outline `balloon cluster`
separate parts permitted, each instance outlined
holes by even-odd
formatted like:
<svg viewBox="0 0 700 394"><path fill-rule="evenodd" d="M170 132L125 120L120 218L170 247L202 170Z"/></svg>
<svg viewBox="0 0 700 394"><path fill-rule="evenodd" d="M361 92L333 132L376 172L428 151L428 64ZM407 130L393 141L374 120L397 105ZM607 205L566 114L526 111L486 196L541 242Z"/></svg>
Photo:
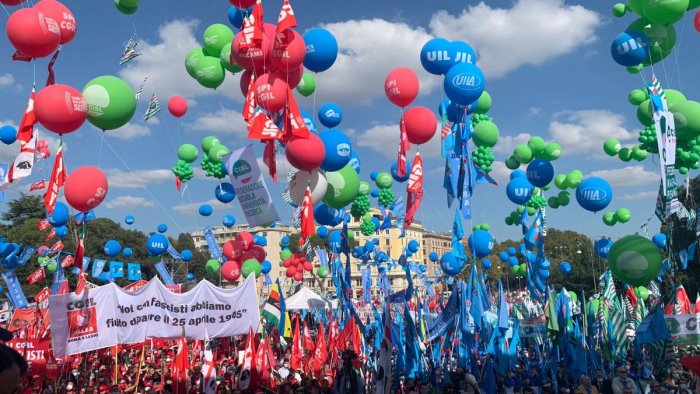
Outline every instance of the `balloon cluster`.
<svg viewBox="0 0 700 394"><path fill-rule="evenodd" d="M196 146L189 144L183 144L178 149L178 160L175 166L170 169L182 183L186 182L192 179L194 175L194 171L190 164L197 160L198 152Z"/></svg>
<svg viewBox="0 0 700 394"><path fill-rule="evenodd" d="M38 2L32 7L21 8L10 15L6 24L6 31L10 42L17 51L16 56L24 59L43 58L53 53L58 47L73 40L77 30L77 24L73 14L65 5L55 0L43 0ZM23 1L11 1L8 5L19 5ZM6 0L1 3L6 4Z"/></svg>
<svg viewBox="0 0 700 394"><path fill-rule="evenodd" d="M217 23L211 25L204 31L203 36L204 47L192 49L185 58L185 67L190 76L196 80L199 84L207 88L215 89L223 83L225 78L225 69L234 73L242 69L235 64L231 62L231 44L234 38L234 32L226 25Z"/></svg>
<svg viewBox="0 0 700 394"><path fill-rule="evenodd" d="M558 159L561 155L561 148L559 144L552 142L547 144L542 137L534 136L528 140L527 144L521 144L515 147L511 156L508 157L505 162L507 168L512 169L516 169L522 164L527 164L536 159L542 159L550 162Z"/></svg>
<svg viewBox="0 0 700 394"><path fill-rule="evenodd" d="M138 9L139 4L139 0L115 0L114 2L117 9L122 13L126 15L131 15L135 13Z"/></svg>
<svg viewBox="0 0 700 394"><path fill-rule="evenodd" d="M556 195L551 197L547 200L547 204L551 209L556 209L560 207L564 207L568 205L571 199L571 195L569 191L563 190Z"/></svg>
<svg viewBox="0 0 700 394"><path fill-rule="evenodd" d="M362 217L369 212L371 203L368 195L369 193L369 186L365 181L361 182L360 190L358 195L353 202L350 211L351 215L356 219Z"/></svg>
<svg viewBox="0 0 700 394"><path fill-rule="evenodd" d="M631 211L626 208L620 208L613 212L607 212L603 214L602 219L605 224L609 226L613 226L618 223L627 223L631 218Z"/></svg>
<svg viewBox="0 0 700 394"><path fill-rule="evenodd" d="M48 145L48 143L45 139L41 139L37 141L36 149L40 159L48 159L51 155Z"/></svg>
<svg viewBox="0 0 700 394"><path fill-rule="evenodd" d="M203 153L201 163L201 168L204 170L207 177L211 177L219 179L225 178L226 174L222 165L223 156L229 153L229 149L220 143L220 142L216 137L208 136L203 139L201 145Z"/></svg>
<svg viewBox="0 0 700 394"><path fill-rule="evenodd" d="M482 170L487 173L492 172L492 164L495 158L492 148L497 143L499 136L499 130L491 117L485 114L478 113L473 115L471 120L473 131L472 139L477 147L473 154L473 159L476 165Z"/></svg>
<svg viewBox="0 0 700 394"><path fill-rule="evenodd" d="M304 271L310 272L314 269L312 263L308 261L303 253L293 253L289 248L289 237L285 236L280 242L281 251L280 256L284 268L286 268L285 274L287 278L292 278L297 281L301 281L303 278Z"/></svg>
<svg viewBox="0 0 700 394"><path fill-rule="evenodd" d="M235 282L242 274L245 279L252 273L257 279L263 272L263 267L262 265L265 260L266 254L264 247L255 243L255 238L250 232L241 232L236 235L234 239L226 242L223 246L223 255L227 260L221 265L220 270L222 277L231 282Z"/></svg>

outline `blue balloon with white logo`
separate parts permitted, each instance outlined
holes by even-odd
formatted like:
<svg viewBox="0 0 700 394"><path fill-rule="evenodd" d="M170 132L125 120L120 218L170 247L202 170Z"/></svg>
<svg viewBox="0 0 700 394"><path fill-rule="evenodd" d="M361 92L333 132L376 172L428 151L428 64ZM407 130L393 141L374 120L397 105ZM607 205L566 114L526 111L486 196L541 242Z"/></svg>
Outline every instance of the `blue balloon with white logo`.
<svg viewBox="0 0 700 394"><path fill-rule="evenodd" d="M159 256L167 250L169 243L167 237L159 233L155 233L150 236L147 240L146 245L148 251L151 256Z"/></svg>
<svg viewBox="0 0 700 394"><path fill-rule="evenodd" d="M652 242L660 249L665 249L666 247L667 242L667 238L665 234L661 233L658 233L653 236L652 237Z"/></svg>
<svg viewBox="0 0 700 394"><path fill-rule="evenodd" d="M501 251L498 256L502 263L503 262L507 262L508 260L509 255L508 254L506 251Z"/></svg>
<svg viewBox="0 0 700 394"><path fill-rule="evenodd" d="M398 182L402 183L407 181L409 179L412 166L412 163L408 162L406 162L406 173L404 176L400 177L398 175L398 163L394 162L391 167L391 170L390 170L392 178Z"/></svg>
<svg viewBox="0 0 700 394"><path fill-rule="evenodd" d="M484 258L481 260L483 268L487 270L491 268L492 264L489 258Z"/></svg>
<svg viewBox="0 0 700 394"><path fill-rule="evenodd" d="M462 41L454 41L450 43L451 50L454 55L453 64L466 63L474 65L476 64L476 53L472 47L468 44Z"/></svg>
<svg viewBox="0 0 700 394"><path fill-rule="evenodd" d="M416 240L410 240L407 246L409 251L410 251L413 253L419 252L418 251L420 247L420 243Z"/></svg>
<svg viewBox="0 0 700 394"><path fill-rule="evenodd" d="M314 211L314 218L317 223L321 225L333 227L337 225L342 222L342 218L336 215L336 210L322 202L315 206Z"/></svg>
<svg viewBox="0 0 700 394"><path fill-rule="evenodd" d="M356 151L353 150L351 154L350 159L347 164L351 167L359 174L361 170L361 162L358 155L357 155Z"/></svg>
<svg viewBox="0 0 700 394"><path fill-rule="evenodd" d="M272 265L270 261L266 260L264 260L261 264L261 273L265 275L269 274L272 268Z"/></svg>
<svg viewBox="0 0 700 394"><path fill-rule="evenodd" d="M508 261L509 265L512 267L519 265L519 261L517 257L515 256L509 256Z"/></svg>
<svg viewBox="0 0 700 394"><path fill-rule="evenodd" d="M510 201L517 205L522 205L528 202L532 196L534 190L534 186L524 177L518 177L511 180L508 184L506 190L506 194Z"/></svg>
<svg viewBox="0 0 700 394"><path fill-rule="evenodd" d="M603 238L596 241L595 242L594 246L596 255L597 255L602 258L607 258L609 251L613 244L612 240L605 238Z"/></svg>
<svg viewBox="0 0 700 394"><path fill-rule="evenodd" d="M597 177L589 177L580 182L576 189L576 199L579 205L586 210L593 212L597 212L607 207L611 201L613 196L612 190L608 182L601 178Z"/></svg>
<svg viewBox="0 0 700 394"><path fill-rule="evenodd" d="M481 258L489 255L493 249L494 244L492 235L484 230L477 230L470 235L468 239L468 246L471 251L475 254L477 258Z"/></svg>
<svg viewBox="0 0 700 394"><path fill-rule="evenodd" d="M550 183L554 177L554 170L553 165L549 161L542 159L534 159L527 167L527 178L529 182L533 185L537 187L544 187Z"/></svg>
<svg viewBox="0 0 700 394"><path fill-rule="evenodd" d="M485 78L482 71L475 65L467 63L460 63L453 66L446 75L443 84L444 91L449 99L454 103L460 104L464 106L471 104L479 98L485 89Z"/></svg>
<svg viewBox="0 0 700 394"><path fill-rule="evenodd" d="M193 254L191 250L187 249L184 249L180 254L182 260L187 262L191 260L193 258Z"/></svg>
<svg viewBox="0 0 700 394"><path fill-rule="evenodd" d="M322 72L328 70L336 61L338 53L338 45L336 39L328 30L321 28L314 28L307 31L303 36L306 47L306 52L303 64L305 68L314 72Z"/></svg>
<svg viewBox="0 0 700 394"><path fill-rule="evenodd" d="M236 193L232 184L227 182L223 182L216 186L215 191L215 196L217 200L223 203L229 203L235 199Z"/></svg>
<svg viewBox="0 0 700 394"><path fill-rule="evenodd" d="M625 31L616 36L611 45L611 54L615 62L626 67L636 66L649 59L649 40L645 34L637 31Z"/></svg>
<svg viewBox="0 0 700 394"><path fill-rule="evenodd" d="M127 215L124 220L127 225L131 225L135 222L135 218L131 215Z"/></svg>
<svg viewBox="0 0 700 394"><path fill-rule="evenodd" d="M559 269L560 273L564 275L568 275L571 274L572 270L572 267L570 263L565 261L559 264Z"/></svg>
<svg viewBox="0 0 700 394"><path fill-rule="evenodd" d="M0 141L1 141L7 145L13 144L16 141L17 137L17 130L13 127L9 125L5 125L0 128Z"/></svg>
<svg viewBox="0 0 700 394"><path fill-rule="evenodd" d="M105 243L104 248L104 254L110 257L115 257L119 254L121 250L121 246L119 242L115 240L110 240Z"/></svg>
<svg viewBox="0 0 700 394"><path fill-rule="evenodd" d="M429 254L429 258L431 262L437 262L439 258L439 256L436 252L432 252Z"/></svg>
<svg viewBox="0 0 700 394"><path fill-rule="evenodd" d="M64 203L60 202L56 202L54 210L52 214L48 216L48 220L50 224L54 227L58 227L63 226L67 224L69 219L69 208Z"/></svg>
<svg viewBox="0 0 700 394"><path fill-rule="evenodd" d="M324 239L328 236L329 232L328 228L325 226L319 226L316 232L317 236L320 238Z"/></svg>
<svg viewBox="0 0 700 394"><path fill-rule="evenodd" d="M187 275L187 280L189 281L193 281L195 278L194 274L190 272Z"/></svg>
<svg viewBox="0 0 700 394"><path fill-rule="evenodd" d="M252 13L252 7L246 9L244 8L240 9L234 6L230 6L228 13L228 18L231 25L237 29L240 29L245 18Z"/></svg>
<svg viewBox="0 0 700 394"><path fill-rule="evenodd" d="M128 248L124 248L122 253L125 257L129 257L132 256L133 252L132 249L127 247Z"/></svg>
<svg viewBox="0 0 700 394"><path fill-rule="evenodd" d="M213 210L213 208L208 204L203 204L202 206L201 204L198 210L198 211L201 216L209 216L212 214Z"/></svg>
<svg viewBox="0 0 700 394"><path fill-rule="evenodd" d="M512 180L516 178L527 178L527 176L525 172L519 169L515 169L517 170L513 170L510 175L510 180Z"/></svg>
<svg viewBox="0 0 700 394"><path fill-rule="evenodd" d="M544 258L538 265L539 268L542 269L549 269L551 265L551 263L549 259L548 258Z"/></svg>
<svg viewBox="0 0 700 394"><path fill-rule="evenodd" d="M420 60L423 67L428 73L435 75L442 75L447 73L453 65L454 53L454 48L448 40L441 38L433 38L424 44L421 50L420 56Z"/></svg>
<svg viewBox="0 0 700 394"><path fill-rule="evenodd" d="M337 253L341 251L342 247L342 234L340 230L333 230L335 231L331 232L328 238L328 242L331 249L334 253Z"/></svg>
<svg viewBox="0 0 700 394"><path fill-rule="evenodd" d="M163 233L167 232L168 228L169 227L165 224L159 224L157 228L157 230L159 233Z"/></svg>
<svg viewBox="0 0 700 394"><path fill-rule="evenodd" d="M65 226L62 226L55 228L55 234L58 238L62 239L63 238L67 235L69 231L67 227Z"/></svg>
<svg viewBox="0 0 700 394"><path fill-rule="evenodd" d="M440 265L443 272L447 275L452 277L458 275L461 271L463 267L463 260L459 259L450 251L441 256Z"/></svg>
<svg viewBox="0 0 700 394"><path fill-rule="evenodd" d="M318 117L321 124L328 128L332 128L335 127L341 123L343 116L341 108L335 103L330 102L323 105L320 109L318 113Z"/></svg>
<svg viewBox="0 0 700 394"><path fill-rule="evenodd" d="M350 160L352 149L349 138L342 132L338 130L333 129L321 132L320 136L325 148L325 157L320 167L322 170L331 172L338 171L347 165Z"/></svg>
<svg viewBox="0 0 700 394"><path fill-rule="evenodd" d="M225 227L229 228L234 226L236 222L234 216L230 214L227 215L222 218L222 223Z"/></svg>
<svg viewBox="0 0 700 394"><path fill-rule="evenodd" d="M306 111L300 110L300 114L302 117L304 121L307 128L311 131L315 133L317 132L317 126L312 115ZM278 123L278 127L282 130L282 122L284 118L280 116L280 119Z"/></svg>

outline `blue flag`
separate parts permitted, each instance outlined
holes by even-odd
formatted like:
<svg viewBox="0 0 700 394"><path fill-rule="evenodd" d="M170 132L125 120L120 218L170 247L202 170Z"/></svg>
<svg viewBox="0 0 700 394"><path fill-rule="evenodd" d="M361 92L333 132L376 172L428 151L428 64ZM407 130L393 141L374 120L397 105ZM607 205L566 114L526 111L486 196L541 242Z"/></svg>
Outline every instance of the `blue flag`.
<svg viewBox="0 0 700 394"><path fill-rule="evenodd" d="M172 278L165 265L165 264L161 261L157 263L156 262L155 267L157 271L161 277L165 285L174 285L175 283Z"/></svg>
<svg viewBox="0 0 700 394"><path fill-rule="evenodd" d="M94 278L100 278L100 274L103 272L105 264L106 264L106 260L100 259L95 259L93 263L92 271L91 276Z"/></svg>
<svg viewBox="0 0 700 394"><path fill-rule="evenodd" d="M110 261L110 276L113 278L120 278L124 277L124 263L122 262L114 261Z"/></svg>
<svg viewBox="0 0 700 394"><path fill-rule="evenodd" d="M452 231L452 251L455 256L463 263L467 258L462 240L464 236L464 232L463 228L462 219L459 214L459 210L455 210L455 214L453 226Z"/></svg>
<svg viewBox="0 0 700 394"><path fill-rule="evenodd" d="M20 309L27 308L28 304L27 300L23 292L19 283L14 269L10 269L5 271L1 274L3 279L5 282L7 287L7 291L6 293L12 303L16 309ZM60 268L60 264L57 270L57 272Z"/></svg>
<svg viewBox="0 0 700 394"><path fill-rule="evenodd" d="M508 303L505 296L500 278L498 284L499 295L498 316L498 329L503 333L508 330L509 326L508 317Z"/></svg>
<svg viewBox="0 0 700 394"><path fill-rule="evenodd" d="M142 277L141 269L141 265L137 263L129 263L127 264L128 268L128 279L131 281L136 281L141 279Z"/></svg>

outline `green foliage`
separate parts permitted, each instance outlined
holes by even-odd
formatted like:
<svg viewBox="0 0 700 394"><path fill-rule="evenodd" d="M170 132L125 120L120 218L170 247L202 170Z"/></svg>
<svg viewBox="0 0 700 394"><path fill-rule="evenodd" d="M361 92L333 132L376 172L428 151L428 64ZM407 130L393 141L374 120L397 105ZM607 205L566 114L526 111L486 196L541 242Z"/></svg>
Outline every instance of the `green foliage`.
<svg viewBox="0 0 700 394"><path fill-rule="evenodd" d="M15 227L20 226L29 220L36 219L43 219L45 216L45 210L42 199L39 196L27 195L22 192L20 198L8 202L8 208L2 215L2 221L7 223L8 221L10 227Z"/></svg>

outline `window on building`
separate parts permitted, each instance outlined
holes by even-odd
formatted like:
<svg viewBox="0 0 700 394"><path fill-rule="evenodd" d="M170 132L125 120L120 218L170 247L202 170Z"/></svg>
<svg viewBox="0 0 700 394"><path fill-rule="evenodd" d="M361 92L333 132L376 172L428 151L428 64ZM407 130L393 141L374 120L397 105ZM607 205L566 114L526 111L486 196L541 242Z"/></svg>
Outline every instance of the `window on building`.
<svg viewBox="0 0 700 394"><path fill-rule="evenodd" d="M385 230L385 235L389 235L390 231L389 230Z"/></svg>
<svg viewBox="0 0 700 394"><path fill-rule="evenodd" d="M264 232L263 233L263 237L267 237L267 235L268 235L266 231Z"/></svg>
<svg viewBox="0 0 700 394"><path fill-rule="evenodd" d="M360 231L355 231L355 236L358 237L360 236Z"/></svg>

